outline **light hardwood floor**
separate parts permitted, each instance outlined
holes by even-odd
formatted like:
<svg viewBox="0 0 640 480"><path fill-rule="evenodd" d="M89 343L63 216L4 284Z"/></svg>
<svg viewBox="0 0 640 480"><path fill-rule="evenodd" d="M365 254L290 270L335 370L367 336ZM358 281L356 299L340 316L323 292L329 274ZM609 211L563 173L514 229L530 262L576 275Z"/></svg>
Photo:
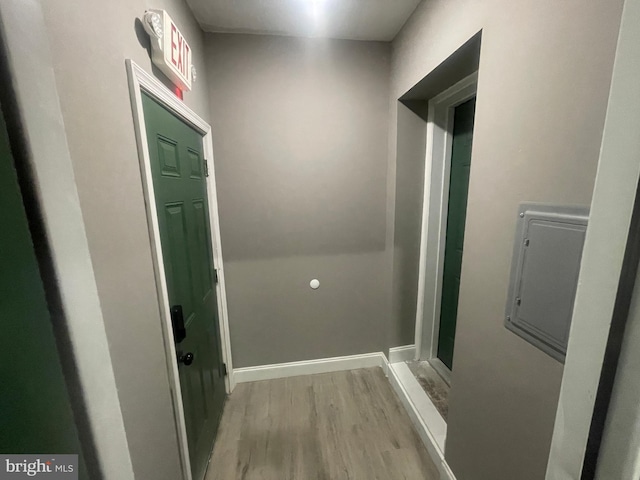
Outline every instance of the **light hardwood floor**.
<svg viewBox="0 0 640 480"><path fill-rule="evenodd" d="M204 480L397 480L438 480L440 475L412 426L411 422L380 368L357 370L239 384L227 401L207 474Z"/></svg>

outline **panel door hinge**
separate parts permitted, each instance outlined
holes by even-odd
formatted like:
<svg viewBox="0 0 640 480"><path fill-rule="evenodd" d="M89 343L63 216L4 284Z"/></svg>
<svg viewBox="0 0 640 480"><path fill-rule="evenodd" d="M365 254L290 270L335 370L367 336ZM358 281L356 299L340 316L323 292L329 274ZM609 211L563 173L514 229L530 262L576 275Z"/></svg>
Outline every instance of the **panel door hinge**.
<svg viewBox="0 0 640 480"><path fill-rule="evenodd" d="M204 173L205 177L209 177L209 163L207 159L205 159L204 162Z"/></svg>
<svg viewBox="0 0 640 480"><path fill-rule="evenodd" d="M214 277L214 283L219 283L218 269L214 269L213 275Z"/></svg>
<svg viewBox="0 0 640 480"><path fill-rule="evenodd" d="M223 372L223 376L227 376L228 374L227 366L226 363L223 363L222 366Z"/></svg>

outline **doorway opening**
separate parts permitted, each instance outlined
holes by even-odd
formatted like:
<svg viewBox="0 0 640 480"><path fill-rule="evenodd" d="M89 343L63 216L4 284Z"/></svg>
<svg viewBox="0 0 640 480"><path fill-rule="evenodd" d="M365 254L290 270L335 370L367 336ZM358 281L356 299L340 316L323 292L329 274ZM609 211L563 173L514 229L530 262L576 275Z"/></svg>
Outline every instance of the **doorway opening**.
<svg viewBox="0 0 640 480"><path fill-rule="evenodd" d="M455 346L457 314L471 157L482 31L479 31L445 60L398 99L396 159L395 243L398 254L394 253L394 312L410 331L393 332L400 340L411 336L416 343L390 348L390 376L403 394L408 408L420 433L433 448L433 453L444 460L447 430L449 390L455 381Z"/></svg>
<svg viewBox="0 0 640 480"><path fill-rule="evenodd" d="M446 206L447 211L446 218L443 270L441 282L440 311L439 320L436 359L443 364L450 372L453 368L453 361L458 302L463 251L464 235L468 193L475 108L475 96L454 107L451 146L451 154L447 156L449 164L448 200ZM443 191L447 189L445 184Z"/></svg>
<svg viewBox="0 0 640 480"><path fill-rule="evenodd" d="M448 394L452 379L457 311L463 252L464 231L469 181L477 80L477 72L468 76L429 101L428 110L423 206L418 290L416 316L416 359L407 365L446 421L448 408Z"/></svg>
<svg viewBox="0 0 640 480"><path fill-rule="evenodd" d="M177 438L185 480L201 480L205 476L226 394L231 392L234 384L227 372L232 372L225 283L222 257L213 160L211 127L192 111L164 86L128 59L127 67L151 244L170 384L173 402Z"/></svg>

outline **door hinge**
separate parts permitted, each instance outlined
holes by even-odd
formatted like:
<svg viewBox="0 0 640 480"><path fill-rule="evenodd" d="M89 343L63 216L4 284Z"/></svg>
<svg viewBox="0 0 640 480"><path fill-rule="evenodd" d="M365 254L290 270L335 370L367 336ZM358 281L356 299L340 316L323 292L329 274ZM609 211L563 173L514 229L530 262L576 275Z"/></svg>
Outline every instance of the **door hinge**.
<svg viewBox="0 0 640 480"><path fill-rule="evenodd" d="M213 276L214 274L214 283L219 283L218 269L214 269Z"/></svg>
<svg viewBox="0 0 640 480"><path fill-rule="evenodd" d="M227 366L226 363L223 363L222 366L223 372L223 376L227 376L228 374Z"/></svg>
<svg viewBox="0 0 640 480"><path fill-rule="evenodd" d="M207 159L205 159L204 162L204 173L205 177L209 177L209 163Z"/></svg>

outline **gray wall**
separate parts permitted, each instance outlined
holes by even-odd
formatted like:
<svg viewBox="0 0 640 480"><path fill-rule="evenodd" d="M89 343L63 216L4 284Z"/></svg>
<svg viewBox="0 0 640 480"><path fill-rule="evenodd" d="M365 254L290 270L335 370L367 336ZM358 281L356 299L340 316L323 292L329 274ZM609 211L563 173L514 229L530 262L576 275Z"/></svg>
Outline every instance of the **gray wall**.
<svg viewBox="0 0 640 480"><path fill-rule="evenodd" d="M392 290L391 295L391 317L388 340L390 346L398 346L414 344L415 336L415 326L419 269L422 216L422 211L426 140L426 122L415 112L398 101L397 106L397 138L395 186L395 203ZM416 109L426 113L426 102L419 102Z"/></svg>
<svg viewBox="0 0 640 480"><path fill-rule="evenodd" d="M381 351L386 342L389 279L385 275L385 215L390 45L385 43L291 38L271 36L212 34L206 36L209 90L214 136L214 150L234 368L377 351ZM308 287L312 277L321 280L317 292Z"/></svg>
<svg viewBox="0 0 640 480"><path fill-rule="evenodd" d="M71 156L92 260L135 474L138 479L181 479L181 473L158 306L138 159L125 65L125 58L131 58L148 71L152 70L148 54L141 42L145 45L149 38L135 29L135 20L151 7L167 9L190 43L199 73L193 92L185 94L185 102L205 119L209 117L206 73L203 57L203 36L186 5L180 0L160 0L151 4L144 1L120 0L108 2L87 0L83 1L42 2L52 50L54 67Z"/></svg>
<svg viewBox="0 0 640 480"><path fill-rule="evenodd" d="M569 204L589 204L594 182L622 1L602 2L524 0L519 2L499 0L484 2L435 0L422 3L393 43L390 112L388 226L395 225L396 173L401 174L401 165L396 163L396 145L403 134L398 132L397 100L473 35L482 29L478 95L454 368L446 450L447 459L459 480L533 480L544 478L562 374L562 365L504 329L503 318L517 206L523 200ZM394 231L387 235L387 253L393 257Z"/></svg>

